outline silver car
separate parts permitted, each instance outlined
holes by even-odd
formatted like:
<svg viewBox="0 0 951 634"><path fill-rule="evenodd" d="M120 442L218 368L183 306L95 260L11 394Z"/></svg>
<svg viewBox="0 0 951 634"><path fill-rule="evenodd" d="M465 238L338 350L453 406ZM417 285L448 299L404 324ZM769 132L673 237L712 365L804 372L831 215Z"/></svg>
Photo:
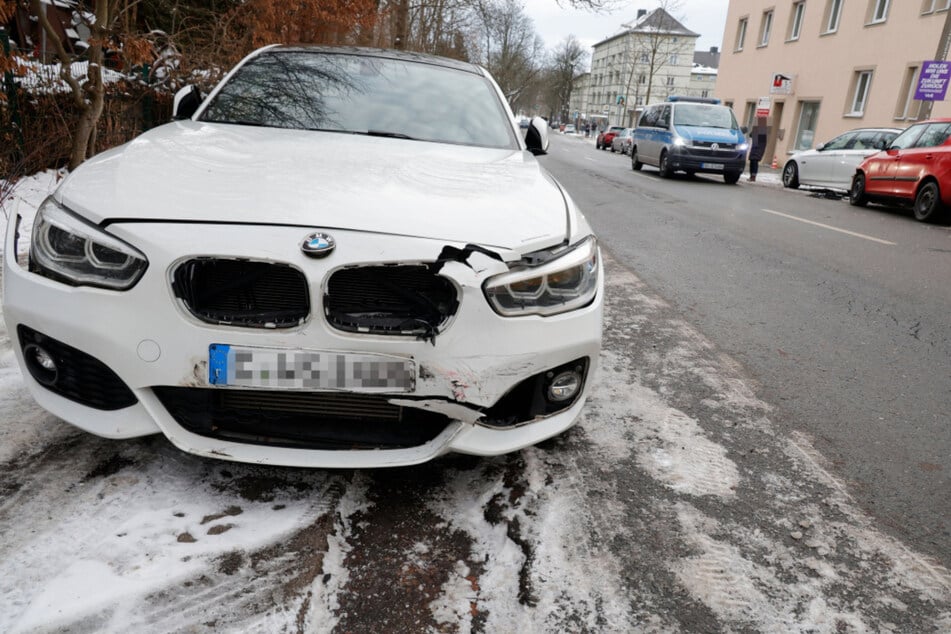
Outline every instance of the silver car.
<svg viewBox="0 0 951 634"><path fill-rule="evenodd" d="M632 146L633 130L632 128L625 128L614 137L611 144L611 152L619 152L626 155L630 154L630 150Z"/></svg>
<svg viewBox="0 0 951 634"><path fill-rule="evenodd" d="M894 128L861 128L844 133L813 149L798 152L789 158L783 166L782 180L784 187L796 189L801 185L846 191L850 189L855 170L864 159L886 147L903 130Z"/></svg>

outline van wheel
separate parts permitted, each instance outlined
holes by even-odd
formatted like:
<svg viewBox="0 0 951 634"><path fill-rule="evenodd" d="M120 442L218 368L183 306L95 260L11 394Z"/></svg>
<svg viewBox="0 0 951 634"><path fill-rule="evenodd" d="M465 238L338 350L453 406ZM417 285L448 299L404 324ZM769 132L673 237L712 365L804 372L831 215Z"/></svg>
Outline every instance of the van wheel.
<svg viewBox="0 0 951 634"><path fill-rule="evenodd" d="M659 160L658 169L660 178L669 178L672 174L671 169L670 171L668 160L668 156L665 150L661 155Z"/></svg>
<svg viewBox="0 0 951 634"><path fill-rule="evenodd" d="M643 166L643 163L639 161L636 148L632 147L631 150L631 156L632 170L636 171L640 171Z"/></svg>
<svg viewBox="0 0 951 634"><path fill-rule="evenodd" d="M734 184L738 182L741 176L741 172L735 171L724 172L724 179L725 183L730 184Z"/></svg>
<svg viewBox="0 0 951 634"><path fill-rule="evenodd" d="M916 219L923 222L933 222L939 219L942 215L944 210L941 201L939 188L937 183L933 181L929 181L922 185L918 191L914 203L914 214Z"/></svg>

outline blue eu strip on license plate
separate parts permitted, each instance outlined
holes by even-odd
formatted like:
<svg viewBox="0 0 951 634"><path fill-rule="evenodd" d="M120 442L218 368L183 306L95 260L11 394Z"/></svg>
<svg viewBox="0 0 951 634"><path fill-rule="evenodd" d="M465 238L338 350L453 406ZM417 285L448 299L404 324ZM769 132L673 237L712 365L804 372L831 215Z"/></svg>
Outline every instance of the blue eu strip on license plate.
<svg viewBox="0 0 951 634"><path fill-rule="evenodd" d="M209 349L209 381L210 385L295 390L343 390L365 392L409 392L415 390L415 363L411 359L386 355L233 346L226 344L210 344Z"/></svg>

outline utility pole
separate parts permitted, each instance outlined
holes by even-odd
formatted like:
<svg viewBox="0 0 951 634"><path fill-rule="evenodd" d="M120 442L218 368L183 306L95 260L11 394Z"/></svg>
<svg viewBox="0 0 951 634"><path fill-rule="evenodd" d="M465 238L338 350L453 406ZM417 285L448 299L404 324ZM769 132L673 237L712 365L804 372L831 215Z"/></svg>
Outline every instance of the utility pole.
<svg viewBox="0 0 951 634"><path fill-rule="evenodd" d="M941 35L939 39L935 60L940 61L946 60L949 52L949 44L951 44L951 10L946 15ZM929 100L923 100L920 105L917 121L928 120L932 114L933 101ZM923 68L919 70L919 79L921 71ZM910 89L914 90L914 85Z"/></svg>

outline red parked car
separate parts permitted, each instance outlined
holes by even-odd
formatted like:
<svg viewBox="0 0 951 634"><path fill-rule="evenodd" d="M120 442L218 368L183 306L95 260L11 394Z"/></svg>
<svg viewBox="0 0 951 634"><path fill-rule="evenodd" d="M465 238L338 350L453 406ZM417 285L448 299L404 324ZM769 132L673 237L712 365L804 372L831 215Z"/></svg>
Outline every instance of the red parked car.
<svg viewBox="0 0 951 634"><path fill-rule="evenodd" d="M867 158L859 165L853 178L850 193L851 205L864 206L869 202L898 203L912 206L916 220L932 222L944 219L951 204L951 118L925 121L911 126L895 137L885 149Z"/></svg>
<svg viewBox="0 0 951 634"><path fill-rule="evenodd" d="M596 148L598 149L605 150L611 147L612 142L616 134L624 130L624 126L611 126L608 130L599 132L596 141Z"/></svg>

